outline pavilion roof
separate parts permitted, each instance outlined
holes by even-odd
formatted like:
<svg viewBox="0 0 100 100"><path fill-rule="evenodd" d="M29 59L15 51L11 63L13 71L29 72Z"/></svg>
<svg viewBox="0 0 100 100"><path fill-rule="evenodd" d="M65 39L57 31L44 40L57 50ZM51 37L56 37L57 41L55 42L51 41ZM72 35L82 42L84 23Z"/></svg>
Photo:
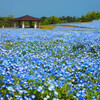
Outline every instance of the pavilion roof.
<svg viewBox="0 0 100 100"><path fill-rule="evenodd" d="M37 18L27 15L17 18L12 19L12 21L44 21L41 19Z"/></svg>

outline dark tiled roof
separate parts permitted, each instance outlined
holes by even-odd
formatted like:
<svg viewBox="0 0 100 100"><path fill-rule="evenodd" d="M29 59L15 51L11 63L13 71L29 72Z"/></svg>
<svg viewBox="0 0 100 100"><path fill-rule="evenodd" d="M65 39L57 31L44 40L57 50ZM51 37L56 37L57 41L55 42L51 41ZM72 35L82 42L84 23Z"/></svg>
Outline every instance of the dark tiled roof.
<svg viewBox="0 0 100 100"><path fill-rule="evenodd" d="M44 21L41 19L37 18L27 15L17 18L12 19L12 21Z"/></svg>

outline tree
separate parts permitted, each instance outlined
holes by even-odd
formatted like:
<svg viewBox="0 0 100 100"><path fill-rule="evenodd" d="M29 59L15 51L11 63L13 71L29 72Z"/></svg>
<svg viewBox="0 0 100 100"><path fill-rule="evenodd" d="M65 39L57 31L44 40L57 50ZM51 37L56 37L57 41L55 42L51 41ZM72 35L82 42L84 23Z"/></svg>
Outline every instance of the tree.
<svg viewBox="0 0 100 100"><path fill-rule="evenodd" d="M100 12L97 12L96 15L96 19L100 19Z"/></svg>
<svg viewBox="0 0 100 100"><path fill-rule="evenodd" d="M51 16L48 18L49 24L57 24L61 22L59 17L55 16Z"/></svg>
<svg viewBox="0 0 100 100"><path fill-rule="evenodd" d="M66 17L65 16L61 16L63 17L60 17L60 20L64 23L68 22L67 21Z"/></svg>
<svg viewBox="0 0 100 100"><path fill-rule="evenodd" d="M44 20L48 18L44 16L40 18L40 19Z"/></svg>
<svg viewBox="0 0 100 100"><path fill-rule="evenodd" d="M42 25L55 24L61 23L61 21L59 17L55 16L51 16L45 19L45 20L41 22L41 26Z"/></svg>
<svg viewBox="0 0 100 100"><path fill-rule="evenodd" d="M7 27L12 27L13 26L13 22L10 20L13 19L13 15L9 15L5 17L0 17L0 27L4 26Z"/></svg>
<svg viewBox="0 0 100 100"><path fill-rule="evenodd" d="M100 12L90 11L84 16L82 15L81 17L77 18L77 20L75 21L82 22L90 22L88 21L96 20L100 19Z"/></svg>

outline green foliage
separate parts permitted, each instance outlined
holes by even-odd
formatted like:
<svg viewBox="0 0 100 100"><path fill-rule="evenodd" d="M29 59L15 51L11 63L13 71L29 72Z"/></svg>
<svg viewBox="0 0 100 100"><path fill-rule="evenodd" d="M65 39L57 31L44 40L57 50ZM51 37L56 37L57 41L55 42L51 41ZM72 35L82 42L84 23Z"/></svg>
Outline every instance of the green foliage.
<svg viewBox="0 0 100 100"><path fill-rule="evenodd" d="M0 17L0 27L4 27L2 26L7 27L12 27L13 26L13 22L10 20L13 19L13 15L9 15L5 17Z"/></svg>
<svg viewBox="0 0 100 100"><path fill-rule="evenodd" d="M81 17L77 18L77 20L75 21L82 22L86 22L94 20L96 20L100 19L100 12L91 11L89 12L84 16L82 15Z"/></svg>
<svg viewBox="0 0 100 100"><path fill-rule="evenodd" d="M13 45L10 41L6 41L4 45L7 50L10 50Z"/></svg>
<svg viewBox="0 0 100 100"><path fill-rule="evenodd" d="M45 20L41 22L41 25L45 25L54 24L63 23L76 22L88 22L93 20L97 20L100 19L100 12L91 11L89 12L85 15L81 15L83 16L76 18L74 15L73 17L69 16L64 16L60 17L52 16L48 17L48 18L44 16L42 17L41 18L41 19Z"/></svg>
<svg viewBox="0 0 100 100"><path fill-rule="evenodd" d="M43 19L44 18L44 21L41 22L42 25L55 24L61 23L61 21L59 17L55 16L51 16L47 18L46 17L41 18Z"/></svg>
<svg viewBox="0 0 100 100"><path fill-rule="evenodd" d="M0 60L0 64L2 64L2 62L4 61Z"/></svg>
<svg viewBox="0 0 100 100"><path fill-rule="evenodd" d="M61 18L60 16L60 20L64 23L69 22L75 22L76 21L76 17L74 16L75 17L67 16L62 16Z"/></svg>
<svg viewBox="0 0 100 100"><path fill-rule="evenodd" d="M97 53L94 47L91 47L90 50L90 52L95 53Z"/></svg>
<svg viewBox="0 0 100 100"><path fill-rule="evenodd" d="M85 48L85 45L81 44L78 44L73 46L73 50L79 50Z"/></svg>
<svg viewBox="0 0 100 100"><path fill-rule="evenodd" d="M40 18L44 21L41 21L41 25L57 24L62 23L77 22L88 22L93 20L97 20L100 19L100 12L98 11L99 12L91 11L89 12L85 15L81 15L83 16L76 18L74 15L73 17L69 16L64 16L60 17L54 16L46 17L44 16ZM4 27L2 26L7 27L13 27L13 21L10 21L13 19L13 15L9 15L5 17L0 17L0 27ZM25 25L26 27L30 25L30 22L26 21L25 20ZM18 27L18 23L17 21L17 25ZM22 21L20 24L21 26ZM34 23L33 21L32 23Z"/></svg>
<svg viewBox="0 0 100 100"><path fill-rule="evenodd" d="M26 51L23 51L22 54L25 55L26 53Z"/></svg>

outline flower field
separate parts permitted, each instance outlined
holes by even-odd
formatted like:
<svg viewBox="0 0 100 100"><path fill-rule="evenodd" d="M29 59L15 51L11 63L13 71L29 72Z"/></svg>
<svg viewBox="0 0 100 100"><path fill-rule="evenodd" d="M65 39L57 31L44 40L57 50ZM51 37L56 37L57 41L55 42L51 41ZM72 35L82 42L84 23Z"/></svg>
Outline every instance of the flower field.
<svg viewBox="0 0 100 100"><path fill-rule="evenodd" d="M94 21L86 23L66 23L68 24L64 23L66 24L60 24L63 25L69 25L81 27L86 27L90 29L99 29L100 31L100 20L94 20Z"/></svg>
<svg viewBox="0 0 100 100"><path fill-rule="evenodd" d="M67 28L69 29L65 30L64 27L58 27L53 30L28 29L0 29L0 100L99 100L100 94L100 39L100 32L99 30L89 29L73 29Z"/></svg>

